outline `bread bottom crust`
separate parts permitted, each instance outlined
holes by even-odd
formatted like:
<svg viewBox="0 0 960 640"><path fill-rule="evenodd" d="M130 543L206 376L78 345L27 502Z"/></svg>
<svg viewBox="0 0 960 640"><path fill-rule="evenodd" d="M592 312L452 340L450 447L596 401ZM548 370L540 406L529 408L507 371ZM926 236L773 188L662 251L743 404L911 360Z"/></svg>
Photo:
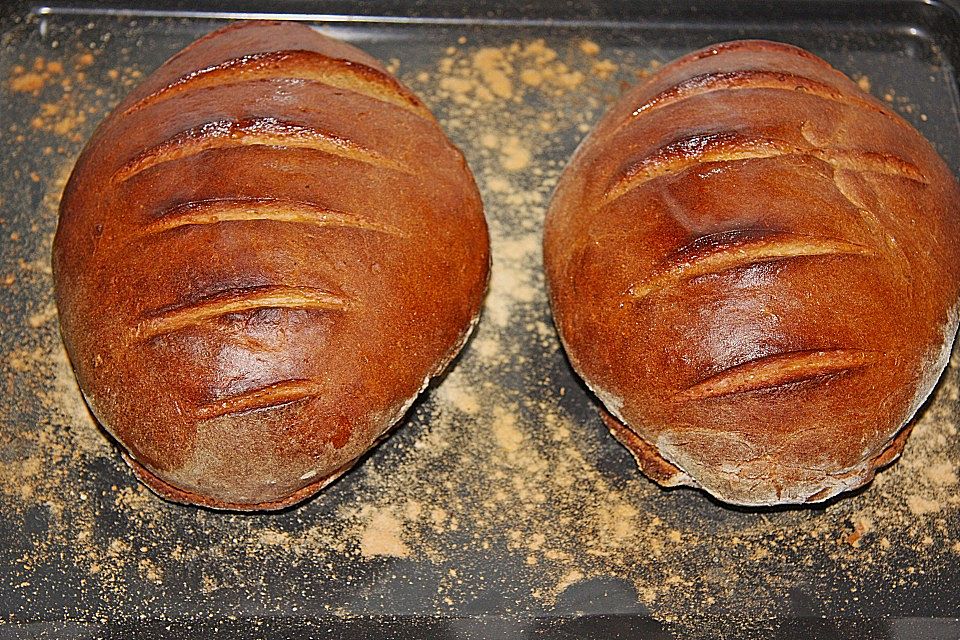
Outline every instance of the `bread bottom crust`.
<svg viewBox="0 0 960 640"><path fill-rule="evenodd" d="M686 486L699 487L698 483L682 470L662 457L651 444L646 441L606 410L600 409L601 417L613 436L625 447L630 451L642 472L658 484L665 487Z"/></svg>
<svg viewBox="0 0 960 640"><path fill-rule="evenodd" d="M601 417L613 436L630 451L643 474L661 486L666 487L685 486L702 489L701 485L683 469L670 462L660 454L656 447L645 440L628 426L604 409L600 409ZM877 471L895 461L901 454L915 424L911 421L897 432L884 448L871 458L853 467L825 475L822 489L813 492L795 504L822 502L842 493L857 489L872 481ZM759 507L790 503L784 502L758 503L723 500L748 507ZM827 477L834 481L828 483Z"/></svg>
<svg viewBox="0 0 960 640"><path fill-rule="evenodd" d="M238 511L276 511L292 506L311 497L336 480L356 464L359 458L355 458L331 473L279 500L254 503L234 503L221 501L204 495L182 490L164 481L129 455L126 451L121 451L121 455L139 481L160 497L173 502L199 506L217 510Z"/></svg>
<svg viewBox="0 0 960 640"><path fill-rule="evenodd" d="M419 390L397 408L381 433L368 449L332 472L280 499L257 502L230 502L181 489L165 481L136 460L121 446L121 455L136 477L158 496L173 502L203 507L216 510L235 511L273 511L285 509L310 498L334 482L356 465L361 458L381 444L400 423L412 405L427 388L431 380L443 373L465 346L479 321L479 312L472 320L456 344L437 366L424 380ZM88 405L93 412L93 403L86 397ZM105 427L108 432L112 434L111 430Z"/></svg>

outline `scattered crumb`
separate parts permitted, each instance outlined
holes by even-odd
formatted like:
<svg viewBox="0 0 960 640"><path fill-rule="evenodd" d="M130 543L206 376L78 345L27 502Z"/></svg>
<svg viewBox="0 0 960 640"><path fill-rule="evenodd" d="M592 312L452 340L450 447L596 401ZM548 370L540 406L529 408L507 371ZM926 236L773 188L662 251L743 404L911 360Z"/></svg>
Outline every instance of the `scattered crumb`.
<svg viewBox="0 0 960 640"><path fill-rule="evenodd" d="M473 65L479 72L487 88L496 96L504 99L513 97L513 85L510 77L513 72L513 67L507 60L505 55L500 49L490 48L481 48L474 54Z"/></svg>
<svg viewBox="0 0 960 640"><path fill-rule="evenodd" d="M21 92L38 93L44 87L45 79L41 74L30 72L10 79L10 87L13 92Z"/></svg>
<svg viewBox="0 0 960 640"><path fill-rule="evenodd" d="M617 66L612 60L605 59L595 63L592 67L592 72L602 79L609 79L617 70Z"/></svg>
<svg viewBox="0 0 960 640"><path fill-rule="evenodd" d="M595 56L599 54L600 50L600 46L596 43L590 40L584 39L580 44L580 50L586 55L591 56Z"/></svg>
<svg viewBox="0 0 960 640"><path fill-rule="evenodd" d="M853 521L853 531L848 534L844 537L844 541L853 547L857 548L861 546L862 538L874 530L874 523L873 519L862 514L858 514Z"/></svg>
<svg viewBox="0 0 960 640"><path fill-rule="evenodd" d="M932 500L917 494L914 494L907 497L907 503L911 512L916 515L924 515L937 512L941 510L942 506L938 501Z"/></svg>
<svg viewBox="0 0 960 640"><path fill-rule="evenodd" d="M553 591L558 594L561 593L570 586L584 579L585 577L583 573L577 570L571 570L562 577L556 585Z"/></svg>
<svg viewBox="0 0 960 640"><path fill-rule="evenodd" d="M402 522L388 509L384 508L373 511L360 538L360 551L363 557L387 556L403 558L410 556L410 550L401 538Z"/></svg>
<svg viewBox="0 0 960 640"><path fill-rule="evenodd" d="M501 148L501 165L508 171L514 172L526 169L530 164L532 155L529 149L526 145L522 144L518 137L514 136L509 136L503 142Z"/></svg>
<svg viewBox="0 0 960 640"><path fill-rule="evenodd" d="M947 461L941 461L930 464L924 471L924 475L928 481L935 485L949 486L957 484L958 480L955 464Z"/></svg>

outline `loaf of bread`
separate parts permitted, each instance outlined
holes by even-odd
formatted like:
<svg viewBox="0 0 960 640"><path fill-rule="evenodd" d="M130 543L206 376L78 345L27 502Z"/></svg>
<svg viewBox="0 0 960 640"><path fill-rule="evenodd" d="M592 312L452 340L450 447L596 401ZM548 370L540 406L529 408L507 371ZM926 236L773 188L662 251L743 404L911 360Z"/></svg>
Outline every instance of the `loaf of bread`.
<svg viewBox="0 0 960 640"><path fill-rule="evenodd" d="M916 129L822 60L801 49L770 41L739 41L716 45L682 57L624 95L582 144L561 178L547 215L544 250L553 314L571 363L611 414L604 418L615 436L634 454L642 470L662 486L698 486L723 502L752 506L818 502L863 485L902 452L913 417L946 367L957 327L960 280L960 189L950 170Z"/></svg>
<svg viewBox="0 0 960 640"><path fill-rule="evenodd" d="M64 193L53 251L54 277L63 338L88 404L102 425L117 439L137 476L158 494L175 501L235 510L280 509L312 495L348 469L401 418L419 392L457 354L477 319L489 274L489 244L481 200L468 166L423 103L364 52L295 23L251 22L229 26L197 40L150 75L102 123L80 157Z"/></svg>

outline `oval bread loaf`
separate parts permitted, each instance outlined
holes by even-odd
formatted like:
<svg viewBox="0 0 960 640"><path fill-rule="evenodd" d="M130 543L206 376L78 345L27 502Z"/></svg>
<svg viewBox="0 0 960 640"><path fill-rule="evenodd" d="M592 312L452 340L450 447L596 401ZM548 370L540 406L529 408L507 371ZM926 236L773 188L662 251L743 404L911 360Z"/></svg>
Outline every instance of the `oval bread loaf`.
<svg viewBox="0 0 960 640"><path fill-rule="evenodd" d="M87 402L103 426L118 440L138 477L163 497L210 507L242 510L283 508L315 493L354 464L402 416L430 377L437 375L461 348L479 314L489 271L488 237L480 197L462 154L450 143L424 104L364 52L296 23L237 23L197 40L150 75L99 127L79 159L64 193L53 253L54 277L63 338Z"/></svg>
<svg viewBox="0 0 960 640"><path fill-rule="evenodd" d="M822 60L797 47L765 41L737 41L709 47L675 61L621 98L583 143L563 174L547 215L544 250L553 314L571 363L612 415L605 418L614 435L634 453L643 472L661 484L698 486L724 502L754 506L821 501L864 484L902 451L913 415L928 396L948 360L957 327L960 278L960 187L949 169L919 132Z"/></svg>

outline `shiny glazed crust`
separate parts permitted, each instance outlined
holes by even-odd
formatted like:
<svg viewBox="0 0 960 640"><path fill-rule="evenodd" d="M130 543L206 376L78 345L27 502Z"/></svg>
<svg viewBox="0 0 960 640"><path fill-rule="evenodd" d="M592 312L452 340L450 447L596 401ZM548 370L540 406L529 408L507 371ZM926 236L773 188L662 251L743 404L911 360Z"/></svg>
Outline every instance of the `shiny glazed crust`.
<svg viewBox="0 0 960 640"><path fill-rule="evenodd" d="M307 498L344 472L399 420L429 378L439 373L462 346L479 313L489 271L489 243L480 197L462 154L449 141L423 103L364 52L295 23L247 22L231 25L195 41L143 81L98 128L77 163L62 199L53 263L62 334L84 394L98 419L123 447L125 457L145 484L171 500L227 509L278 509Z"/></svg>
<svg viewBox="0 0 960 640"><path fill-rule="evenodd" d="M558 185L546 222L544 254L554 318L572 364L610 412L606 421L616 437L634 452L644 472L662 485L696 485L725 502L753 506L822 501L866 483L901 452L909 430L904 428L933 388L948 359L958 320L960 188L950 170L915 129L818 57L790 45L762 41L738 41L713 46L676 60L648 81L627 92L579 148Z"/></svg>

